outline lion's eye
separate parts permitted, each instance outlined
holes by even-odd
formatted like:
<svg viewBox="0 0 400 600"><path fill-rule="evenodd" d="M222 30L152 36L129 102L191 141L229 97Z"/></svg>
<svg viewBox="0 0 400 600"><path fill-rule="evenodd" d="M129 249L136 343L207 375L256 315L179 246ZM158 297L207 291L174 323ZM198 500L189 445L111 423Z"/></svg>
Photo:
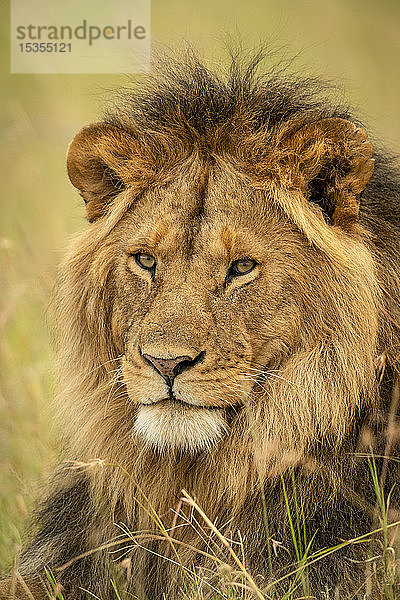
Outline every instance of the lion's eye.
<svg viewBox="0 0 400 600"><path fill-rule="evenodd" d="M227 285L236 277L248 274L255 268L258 263L254 260L245 258L246 259L240 259L233 262L228 270L225 281L225 285Z"/></svg>
<svg viewBox="0 0 400 600"><path fill-rule="evenodd" d="M156 261L154 257L148 254L144 253L136 253L134 256L137 263L140 267L146 270L153 271L154 271L156 263Z"/></svg>
<svg viewBox="0 0 400 600"><path fill-rule="evenodd" d="M231 266L231 268L232 272L236 275L244 275L248 273L253 270L256 265L257 264L255 260L249 259L241 259L243 260L238 260L233 262Z"/></svg>

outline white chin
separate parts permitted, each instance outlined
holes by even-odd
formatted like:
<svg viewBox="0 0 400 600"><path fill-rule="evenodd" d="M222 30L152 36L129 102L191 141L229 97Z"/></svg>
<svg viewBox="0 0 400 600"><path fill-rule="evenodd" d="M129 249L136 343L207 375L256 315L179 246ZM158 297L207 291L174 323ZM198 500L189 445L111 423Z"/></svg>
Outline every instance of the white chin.
<svg viewBox="0 0 400 600"><path fill-rule="evenodd" d="M148 445L161 451L172 450L179 450L194 453L201 451L210 447L222 438L228 427L222 409L208 409L179 404L175 402L164 401L148 405L141 405L138 409L134 425L134 433Z"/></svg>

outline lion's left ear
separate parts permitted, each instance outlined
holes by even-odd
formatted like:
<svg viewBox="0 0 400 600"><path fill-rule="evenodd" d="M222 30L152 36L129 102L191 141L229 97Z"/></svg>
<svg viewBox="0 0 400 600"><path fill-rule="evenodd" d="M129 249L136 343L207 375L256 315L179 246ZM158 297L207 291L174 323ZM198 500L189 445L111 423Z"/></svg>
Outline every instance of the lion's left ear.
<svg viewBox="0 0 400 600"><path fill-rule="evenodd" d="M300 177L300 184L307 198L320 206L327 222L345 229L350 229L358 219L360 196L372 176L374 165L371 146L364 131L349 121L341 118L326 118L303 126L293 133L289 134L281 143L289 152L290 160L294 162L295 169Z"/></svg>
<svg viewBox="0 0 400 600"><path fill-rule="evenodd" d="M137 141L132 135L122 129L107 123L96 123L83 128L75 137L68 148L67 159L67 166L68 174L72 184L78 189L86 204L88 220L92 222L107 212L111 202L126 186L132 173L134 162L134 157L137 153Z"/></svg>

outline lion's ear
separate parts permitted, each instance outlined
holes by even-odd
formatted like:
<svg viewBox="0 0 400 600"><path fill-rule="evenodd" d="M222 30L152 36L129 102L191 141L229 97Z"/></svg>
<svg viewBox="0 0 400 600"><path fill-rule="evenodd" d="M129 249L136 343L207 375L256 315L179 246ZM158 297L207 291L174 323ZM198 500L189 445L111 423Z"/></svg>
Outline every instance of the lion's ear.
<svg viewBox="0 0 400 600"><path fill-rule="evenodd" d="M319 205L327 222L349 231L358 219L360 197L361 193L365 188L372 175L374 167L374 162L372 158L372 148L364 131L349 121L341 118L326 118L313 123L306 124L286 138L284 143L296 165L300 176L304 193L309 200Z"/></svg>
<svg viewBox="0 0 400 600"><path fill-rule="evenodd" d="M87 214L90 223L105 214L110 203L126 186L131 172L133 158L137 144L134 137L122 129L106 123L96 123L82 129L75 137L68 148L67 159L67 169L71 183L78 189L86 204Z"/></svg>

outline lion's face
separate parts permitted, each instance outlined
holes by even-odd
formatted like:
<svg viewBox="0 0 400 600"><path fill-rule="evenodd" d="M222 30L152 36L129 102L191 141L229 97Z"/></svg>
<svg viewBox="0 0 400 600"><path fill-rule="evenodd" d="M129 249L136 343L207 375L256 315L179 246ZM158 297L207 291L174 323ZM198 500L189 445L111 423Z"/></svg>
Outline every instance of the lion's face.
<svg viewBox="0 0 400 600"><path fill-rule="evenodd" d="M94 377L89 386L100 400L96 406L82 400L81 409L91 423L109 414L110 436L133 420L131 431L140 444L161 450L198 452L216 444L220 439L239 442L238 431L265 456L273 446L297 448L324 435L341 438L366 388L373 385L373 363L377 331L375 282L371 257L363 242L358 220L359 198L372 173L371 148L363 131L341 118L328 118L276 132L271 144L257 148L225 142L228 148L208 153L196 151L191 142L182 146L162 132L144 137L106 123L88 126L73 139L68 156L69 176L86 201L88 218L94 224L76 241L66 265L65 296L74 308L68 310L72 325L64 330L84 375L80 390L94 369L86 366L97 363L105 378ZM116 363L120 365L118 385L109 389L111 374L104 365ZM218 149L218 131L208 144ZM366 330L370 350L366 353Z"/></svg>
<svg viewBox="0 0 400 600"><path fill-rule="evenodd" d="M293 347L300 311L296 270L301 262L308 262L306 245L300 234L263 194L247 187L237 178L225 175L216 169L209 173L206 183L199 189L199 177L189 173L178 182L148 191L133 207L119 225L113 237L119 241L115 253L119 258L113 281L117 291L113 320L116 342L123 356L122 371L130 399L137 407L134 430L145 442L159 448L203 449L222 437L229 428L229 422L245 403L252 389L268 390L268 384L260 371L271 369L282 360L286 348Z"/></svg>

